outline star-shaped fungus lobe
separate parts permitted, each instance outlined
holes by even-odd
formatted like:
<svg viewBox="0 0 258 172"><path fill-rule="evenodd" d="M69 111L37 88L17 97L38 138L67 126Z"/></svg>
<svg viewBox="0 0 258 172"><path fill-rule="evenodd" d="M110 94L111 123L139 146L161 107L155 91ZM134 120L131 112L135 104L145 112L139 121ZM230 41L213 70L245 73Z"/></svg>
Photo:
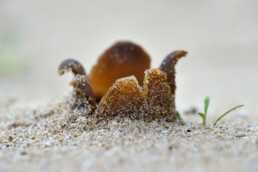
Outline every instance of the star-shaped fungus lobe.
<svg viewBox="0 0 258 172"><path fill-rule="evenodd" d="M136 78L133 76L128 77L122 78L117 80L113 85L107 92L101 100L99 104L97 112L98 116L102 117L106 117L108 116L110 117L119 115L120 116L128 116L132 118L139 119L141 114L142 115L144 114L145 100L144 95L142 89L139 85Z"/></svg>
<svg viewBox="0 0 258 172"><path fill-rule="evenodd" d="M160 66L159 69L149 69L150 65L150 58L146 52L139 46L130 42L118 42L105 51L99 59L97 65L94 66L89 76L87 76L83 67L78 61L71 59L67 59L60 64L58 71L60 75L61 75L68 71L72 71L75 76L70 85L74 87L73 97L75 101L72 104L72 108L80 111L87 115L93 114L102 119L119 116L125 116L134 119L152 120L164 118L168 121L172 121L176 119L175 97L176 84L175 81L175 66L179 59L185 56L187 52L183 50L174 51L165 57Z"/></svg>

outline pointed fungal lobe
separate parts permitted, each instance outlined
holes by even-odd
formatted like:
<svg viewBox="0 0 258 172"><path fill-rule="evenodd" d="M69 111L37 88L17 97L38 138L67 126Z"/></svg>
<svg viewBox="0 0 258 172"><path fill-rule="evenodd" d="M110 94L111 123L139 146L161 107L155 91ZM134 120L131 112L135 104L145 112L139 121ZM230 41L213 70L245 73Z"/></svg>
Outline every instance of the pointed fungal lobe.
<svg viewBox="0 0 258 172"><path fill-rule="evenodd" d="M78 98L87 98L89 101L91 105L96 107L97 101L96 103L96 98L94 94L87 78L85 75L76 75L74 79L70 82L70 86L74 87L74 90L77 94Z"/></svg>
<svg viewBox="0 0 258 172"><path fill-rule="evenodd" d="M175 81L175 66L178 60L183 57L186 56L187 52L183 50L178 50L180 51L175 51L171 53L163 60L161 65L160 65L159 69L167 73L167 80L171 88L172 94L175 95L176 86Z"/></svg>
<svg viewBox="0 0 258 172"><path fill-rule="evenodd" d="M117 42L103 53L99 58L97 63L92 69L89 76L89 82L90 82L97 99L100 100L101 98L117 79L134 75L137 79L140 84L143 82L144 76L144 71L150 68L150 58L143 48L131 42Z"/></svg>
<svg viewBox="0 0 258 172"><path fill-rule="evenodd" d="M97 112L98 116L102 117L125 116L127 116L134 119L138 119L142 117L141 115L144 114L145 101L142 89L139 85L136 78L133 76L129 76L131 77L127 77L119 79L118 79L102 98L99 104Z"/></svg>
<svg viewBox="0 0 258 172"><path fill-rule="evenodd" d="M148 104L148 112L152 117L152 119L166 118L170 120L174 119L173 109L173 105L171 89L167 81L167 74L164 72L158 69L151 69L145 71L145 77L143 85L143 89L147 104Z"/></svg>
<svg viewBox="0 0 258 172"><path fill-rule="evenodd" d="M97 103L96 98L93 92L86 76L84 75L76 75L74 79L70 82L70 87L71 85L74 89L74 101L72 107L74 109L80 110L80 109L88 114L92 114L95 111L97 107Z"/></svg>
<svg viewBox="0 0 258 172"><path fill-rule="evenodd" d="M86 73L83 67L80 63L80 62L77 61L73 59L67 59L65 60L59 65L58 70L59 75L63 75L65 73L69 71L73 71L71 72L75 75L79 74L82 75L86 75Z"/></svg>

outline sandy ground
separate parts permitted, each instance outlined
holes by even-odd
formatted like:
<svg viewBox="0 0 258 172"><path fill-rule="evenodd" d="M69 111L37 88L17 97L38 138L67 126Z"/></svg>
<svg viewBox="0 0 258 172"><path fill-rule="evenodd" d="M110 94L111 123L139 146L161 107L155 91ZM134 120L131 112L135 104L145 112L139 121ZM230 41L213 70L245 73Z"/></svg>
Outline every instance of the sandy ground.
<svg viewBox="0 0 258 172"><path fill-rule="evenodd" d="M258 171L258 111L257 107L258 97L258 82L257 78L258 70L258 42L257 1L243 1L239 0L219 1L198 1L188 2L161 0L135 0L124 2L117 0L111 0L110 3L102 1L78 1L72 4L69 0L55 1L50 0L40 1L26 0L22 1L8 0L1 0L0 5L0 157L0 171L141 171ZM186 49L189 53L187 58L182 59L177 66L177 82L176 105L187 123L185 127L177 123L169 123L162 121L156 121L149 123L141 121L132 121L128 119L117 119L98 124L90 123L93 119L79 115L75 118L67 111L66 102L71 90L67 84L73 77L69 74L62 77L57 76L57 67L61 61L68 57L72 57L82 61L88 73L98 56L109 46L116 41L122 39L131 40L142 45L152 57L152 67L157 67L168 53L176 49ZM206 95L211 97L207 126L203 127L201 123L201 118L195 114L189 115L183 113L193 107L199 112L203 112L203 100ZM240 104L245 104L243 108L233 112L214 127L212 123L218 116L230 108ZM10 39L9 35L17 35L14 39Z"/></svg>
<svg viewBox="0 0 258 172"><path fill-rule="evenodd" d="M235 117L224 120L215 127L212 126L210 122L205 127L199 122L196 114L186 115L187 124L183 126L176 122L173 123L162 121L145 122L141 120L131 120L127 118L120 118L98 122L92 117L88 117L75 113L70 113L67 103L71 93L67 93L67 95L50 102L32 104L24 106L19 106L14 103L15 100L11 100L0 110L0 130L0 171L111 171L169 171L173 170L180 171L257 171L258 165L258 123L245 113L234 112ZM208 118L209 122L215 118Z"/></svg>

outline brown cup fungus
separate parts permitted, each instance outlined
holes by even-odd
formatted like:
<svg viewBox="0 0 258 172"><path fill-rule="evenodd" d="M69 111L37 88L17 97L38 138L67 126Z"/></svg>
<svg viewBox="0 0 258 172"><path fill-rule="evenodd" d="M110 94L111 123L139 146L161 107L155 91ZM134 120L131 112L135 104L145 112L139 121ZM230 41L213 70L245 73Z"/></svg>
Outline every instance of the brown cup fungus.
<svg viewBox="0 0 258 172"><path fill-rule="evenodd" d="M74 110L82 109L85 114L93 114L99 118L106 118L118 116L126 116L135 119L153 120L163 118L172 121L176 118L175 103L175 91L176 87L175 82L175 65L179 59L188 53L185 51L175 51L166 57L158 69L149 69L150 65L150 56L139 46L130 42L118 42L112 46L102 54L98 60L98 64L93 67L89 76L87 76L83 67L78 61L71 59L66 60L61 63L58 70L60 75L64 74L67 71L71 71L74 73L75 77L70 85L74 87L74 100L71 106ZM100 100L99 104L96 100Z"/></svg>

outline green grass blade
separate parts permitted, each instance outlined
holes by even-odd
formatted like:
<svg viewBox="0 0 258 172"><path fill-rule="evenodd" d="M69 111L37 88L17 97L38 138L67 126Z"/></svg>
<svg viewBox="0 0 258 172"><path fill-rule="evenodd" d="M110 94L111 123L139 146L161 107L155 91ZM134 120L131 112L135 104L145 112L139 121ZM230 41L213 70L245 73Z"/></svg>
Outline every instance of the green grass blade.
<svg viewBox="0 0 258 172"><path fill-rule="evenodd" d="M204 106L205 106L204 111L205 117L207 114L207 112L209 105L210 100L208 96L207 96L204 101Z"/></svg>
<svg viewBox="0 0 258 172"><path fill-rule="evenodd" d="M183 125L184 126L186 124L184 120L182 118L179 112L177 111L176 110L176 115L182 126Z"/></svg>
<svg viewBox="0 0 258 172"><path fill-rule="evenodd" d="M216 125L218 121L219 121L225 116L232 111L236 109L244 106L245 105L239 105L229 110L222 115L215 121L214 126Z"/></svg>
<svg viewBox="0 0 258 172"><path fill-rule="evenodd" d="M204 126L206 123L206 118L205 114L202 113L198 113L198 115L202 117L203 121Z"/></svg>

